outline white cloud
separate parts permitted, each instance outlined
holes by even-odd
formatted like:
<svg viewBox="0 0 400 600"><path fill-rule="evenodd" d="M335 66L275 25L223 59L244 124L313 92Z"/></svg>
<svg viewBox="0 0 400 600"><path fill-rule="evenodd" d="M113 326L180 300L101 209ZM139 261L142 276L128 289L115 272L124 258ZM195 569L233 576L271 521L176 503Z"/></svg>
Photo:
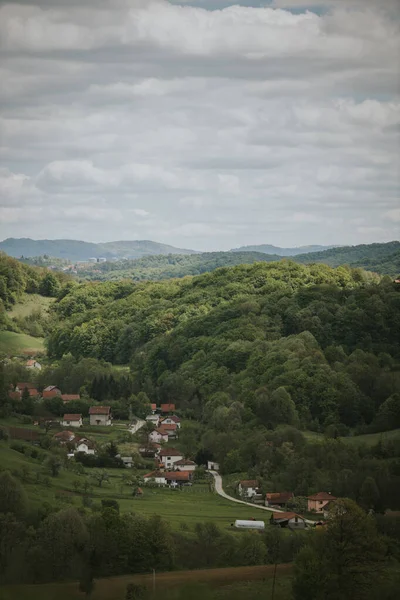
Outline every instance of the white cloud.
<svg viewBox="0 0 400 600"><path fill-rule="evenodd" d="M0 235L48 237L49 229L57 235L97 240L142 237L204 249L227 248L249 243L301 244L310 243L356 243L398 237L400 99L398 91L399 20L393 17L394 2L366 0L275 1L272 7L260 8L259 3L243 0L240 5L211 11L213 3L206 0L173 4L160 0L73 1L20 0L0 8L1 78L0 160L5 167L0 173ZM220 9L228 5L228 0L219 1Z"/></svg>

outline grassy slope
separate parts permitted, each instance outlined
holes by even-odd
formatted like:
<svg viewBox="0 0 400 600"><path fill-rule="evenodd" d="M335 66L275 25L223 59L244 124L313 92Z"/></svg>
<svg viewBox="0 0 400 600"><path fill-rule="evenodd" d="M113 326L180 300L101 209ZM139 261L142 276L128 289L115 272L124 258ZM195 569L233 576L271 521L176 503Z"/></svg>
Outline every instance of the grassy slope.
<svg viewBox="0 0 400 600"><path fill-rule="evenodd" d="M372 446L378 443L381 439L383 440L400 439L400 429L395 429L395 430L384 432L373 433L347 437L341 437L340 440L347 444L365 444L369 446ZM302 434L310 441L318 441L324 439L324 435L311 431L307 431Z"/></svg>
<svg viewBox="0 0 400 600"><path fill-rule="evenodd" d="M196 522L211 521L224 528L228 528L235 519L256 517L268 520L269 512L262 513L256 508L241 506L223 499L214 493L210 492L207 484L196 484L192 487L186 487L181 491L177 490L144 488L144 493L142 497L132 498L129 486L123 486L122 476L131 474L129 470L109 469L110 480L100 488L94 483L92 489L91 496L96 503L100 503L101 498L116 498L120 504L121 511L127 512L131 511L146 515L158 514L165 518L174 529L179 529L182 523L186 523L191 530ZM29 471L29 482L24 483L29 497L33 505L38 506L46 502L56 504L55 492L67 492L68 502L77 507L83 506L81 496L75 492L73 485L77 480L81 485L86 477L77 475L68 470L62 470L59 476L55 478L49 477L49 486L36 483L36 473L48 475L43 465L37 460L29 458L11 448L3 442L0 445L0 469L8 469L19 472L26 467ZM94 473L95 469L86 469L86 474Z"/></svg>
<svg viewBox="0 0 400 600"><path fill-rule="evenodd" d="M7 313L11 318L16 317L24 317L30 314L35 310L40 309L46 312L55 299L41 296L38 294L24 294L22 300L13 306L12 310Z"/></svg>
<svg viewBox="0 0 400 600"><path fill-rule="evenodd" d="M15 354L22 353L27 350L33 350L43 352L44 350L44 342L43 338L35 338L26 334L7 331L0 331L0 352L3 352L7 354Z"/></svg>

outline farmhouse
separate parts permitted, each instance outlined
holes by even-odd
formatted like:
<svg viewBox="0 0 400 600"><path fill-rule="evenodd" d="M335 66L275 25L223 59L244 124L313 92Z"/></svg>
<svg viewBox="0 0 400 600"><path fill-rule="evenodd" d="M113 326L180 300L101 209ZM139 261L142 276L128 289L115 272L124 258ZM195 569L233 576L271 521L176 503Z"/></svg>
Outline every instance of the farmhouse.
<svg viewBox="0 0 400 600"><path fill-rule="evenodd" d="M175 404L165 403L163 404L161 404L161 411L164 415L165 414L171 413L175 411Z"/></svg>
<svg viewBox="0 0 400 600"><path fill-rule="evenodd" d="M167 442L169 437L167 432L162 428L157 428L148 435L148 441L150 442L154 442L158 443L163 442Z"/></svg>
<svg viewBox="0 0 400 600"><path fill-rule="evenodd" d="M149 443L145 446L143 446L139 448L139 454L144 457L155 458L159 453L161 449L161 445L158 443Z"/></svg>
<svg viewBox="0 0 400 600"><path fill-rule="evenodd" d="M329 493L325 492L320 492L310 496L308 496L308 511L311 512L323 513L326 505L331 501L337 500L335 497Z"/></svg>
<svg viewBox="0 0 400 600"><path fill-rule="evenodd" d="M164 422L163 421L160 427L162 429L167 433L169 438L176 438L177 436L177 426L174 422L174 424L164 424Z"/></svg>
<svg viewBox="0 0 400 600"><path fill-rule="evenodd" d="M238 489L239 493L247 498L251 498L257 494L257 489L258 491L259 484L257 480L244 480L239 482Z"/></svg>
<svg viewBox="0 0 400 600"><path fill-rule="evenodd" d="M146 421L151 423L157 427L158 427L160 418L159 415L153 414L146 416Z"/></svg>
<svg viewBox="0 0 400 600"><path fill-rule="evenodd" d="M166 468L172 468L176 462L177 462L185 458L184 457L183 454L178 450L174 448L163 448L159 454L160 460Z"/></svg>
<svg viewBox="0 0 400 600"><path fill-rule="evenodd" d="M84 438L75 438L74 443L75 441L75 453L77 453L81 452L88 455L92 455L96 454L95 444L93 442L88 439L83 437Z"/></svg>
<svg viewBox="0 0 400 600"><path fill-rule="evenodd" d="M265 506L278 507L283 508L294 496L292 492L280 492L278 493L267 493L265 499Z"/></svg>
<svg viewBox="0 0 400 600"><path fill-rule="evenodd" d="M296 529L306 529L307 525L304 518L297 514L293 512L278 512L272 514L270 520L271 524L279 526L283 528Z"/></svg>
<svg viewBox="0 0 400 600"><path fill-rule="evenodd" d="M157 407L156 403L152 403L148 405L153 415L156 412L157 408Z"/></svg>
<svg viewBox="0 0 400 600"><path fill-rule="evenodd" d="M174 463L174 468L180 471L185 471L194 472L197 467L196 463L190 460L184 459L183 459Z"/></svg>
<svg viewBox="0 0 400 600"><path fill-rule="evenodd" d="M162 426L169 425L176 425L177 429L181 427L181 422L180 418L174 415L171 416L165 417L161 419L161 424Z"/></svg>
<svg viewBox="0 0 400 600"><path fill-rule="evenodd" d="M19 382L21 383L17 383L15 390L16 392L20 392L21 396L25 389L28 391L30 397L32 397L39 396L39 392L35 385L35 384L24 382Z"/></svg>
<svg viewBox="0 0 400 600"><path fill-rule="evenodd" d="M219 471L219 463L218 463L214 461L208 461L207 464L207 469L213 471Z"/></svg>
<svg viewBox="0 0 400 600"><path fill-rule="evenodd" d="M144 475L143 480L144 478L145 483L154 481L154 483L161 485L166 485L166 480L164 476L164 473L162 473L158 471L154 471Z"/></svg>
<svg viewBox="0 0 400 600"><path fill-rule="evenodd" d="M169 485L172 487L176 487L180 485L186 484L191 482L191 473L187 472L173 471L175 472L166 472L154 471L143 476L145 482L153 481L160 485Z"/></svg>
<svg viewBox="0 0 400 600"><path fill-rule="evenodd" d="M58 387L51 385L49 386L48 386L43 390L42 395L44 399L48 398L52 398L57 396L61 396L61 391Z"/></svg>
<svg viewBox="0 0 400 600"><path fill-rule="evenodd" d="M90 425L97 426L112 426L112 421L111 408L108 406L92 406L89 410Z"/></svg>
<svg viewBox="0 0 400 600"><path fill-rule="evenodd" d="M65 427L75 427L77 428L82 427L83 423L82 418L82 414L64 414L63 419L60 424Z"/></svg>
<svg viewBox="0 0 400 600"><path fill-rule="evenodd" d="M31 359L26 362L26 368L30 369L34 369L41 370L42 368L41 364L35 360L33 359Z"/></svg>
<svg viewBox="0 0 400 600"><path fill-rule="evenodd" d="M53 436L53 440L61 444L65 444L73 441L75 437L75 435L72 431L66 430L58 433Z"/></svg>
<svg viewBox="0 0 400 600"><path fill-rule="evenodd" d="M78 394L61 394L61 398L65 404L66 402L80 400L80 395Z"/></svg>

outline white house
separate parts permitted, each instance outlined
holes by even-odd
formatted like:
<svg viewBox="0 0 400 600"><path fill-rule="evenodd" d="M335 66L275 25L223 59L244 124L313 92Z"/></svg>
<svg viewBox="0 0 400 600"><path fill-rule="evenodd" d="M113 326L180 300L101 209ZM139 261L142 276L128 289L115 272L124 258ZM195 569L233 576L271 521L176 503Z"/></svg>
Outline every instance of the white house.
<svg viewBox="0 0 400 600"><path fill-rule="evenodd" d="M185 483L190 485L191 480L192 476L191 473L187 472L173 471L175 472L164 472L154 471L149 473L144 476L144 481L149 482L153 481L159 485L168 485L172 487L176 487Z"/></svg>
<svg viewBox="0 0 400 600"><path fill-rule="evenodd" d="M41 370L42 368L41 364L35 360L33 359L31 359L27 361L26 366L27 369L34 369Z"/></svg>
<svg viewBox="0 0 400 600"><path fill-rule="evenodd" d="M218 463L214 461L208 461L207 464L207 469L210 470L215 471L219 471L219 463Z"/></svg>
<svg viewBox="0 0 400 600"><path fill-rule="evenodd" d="M174 448L163 448L159 454L160 462L164 464L165 468L172 468L175 464L177 462L185 458L181 452Z"/></svg>
<svg viewBox="0 0 400 600"><path fill-rule="evenodd" d="M75 453L77 453L81 452L85 454L92 455L96 454L95 446L93 442L92 442L86 438L76 438L75 441Z"/></svg>
<svg viewBox="0 0 400 600"><path fill-rule="evenodd" d="M151 415L146 416L146 421L151 423L156 427L158 427L160 418L159 415L155 414L151 414Z"/></svg>
<svg viewBox="0 0 400 600"><path fill-rule="evenodd" d="M258 481L254 480L244 480L239 482L238 489L240 495L245 497L247 498L251 498L257 494L257 491L259 487L259 485Z"/></svg>
<svg viewBox="0 0 400 600"><path fill-rule="evenodd" d="M145 482L153 482L159 485L166 485L166 480L163 473L157 471L153 471L145 475L144 476L143 478Z"/></svg>
<svg viewBox="0 0 400 600"><path fill-rule="evenodd" d="M170 416L168 416L161 419L161 426L168 425L177 425L175 426L179 429L181 426L181 422L180 418L174 415Z"/></svg>
<svg viewBox="0 0 400 600"><path fill-rule="evenodd" d="M196 463L190 460L183 459L174 463L173 467L177 469L180 471L186 471L191 472L195 471L197 467Z"/></svg>
<svg viewBox="0 0 400 600"><path fill-rule="evenodd" d="M101 426L112 426L112 421L111 408L108 406L93 406L89 408L90 425Z"/></svg>
<svg viewBox="0 0 400 600"><path fill-rule="evenodd" d="M133 457L131 456L119 456L125 467L130 468L132 468L133 464Z"/></svg>
<svg viewBox="0 0 400 600"><path fill-rule="evenodd" d="M163 421L159 429L165 430L169 438L173 439L177 437L177 426L175 423L171 424L165 424Z"/></svg>
<svg viewBox="0 0 400 600"><path fill-rule="evenodd" d="M301 516L293 512L275 512L271 514L270 522L283 528L296 529L305 529L307 526L305 519Z"/></svg>
<svg viewBox="0 0 400 600"><path fill-rule="evenodd" d="M82 427L83 423L81 414L64 414L63 419L60 424L65 427L75 427L77 428Z"/></svg>
<svg viewBox="0 0 400 600"><path fill-rule="evenodd" d="M169 437L167 432L163 429L162 428L158 428L151 432L148 436L148 441L151 442L159 443L163 442L167 442Z"/></svg>

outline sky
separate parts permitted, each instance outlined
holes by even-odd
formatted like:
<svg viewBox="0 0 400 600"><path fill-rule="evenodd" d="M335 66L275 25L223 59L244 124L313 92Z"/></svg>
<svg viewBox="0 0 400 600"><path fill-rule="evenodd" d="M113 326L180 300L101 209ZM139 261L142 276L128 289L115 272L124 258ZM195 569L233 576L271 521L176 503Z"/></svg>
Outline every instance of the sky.
<svg viewBox="0 0 400 600"><path fill-rule="evenodd" d="M241 0L235 4L227 0L26 0L0 2L0 237L67 238L98 242L117 240L147 239L198 250L225 250L243 245L270 244L289 247L312 244L354 244L389 241L400 238L400 0Z"/></svg>

